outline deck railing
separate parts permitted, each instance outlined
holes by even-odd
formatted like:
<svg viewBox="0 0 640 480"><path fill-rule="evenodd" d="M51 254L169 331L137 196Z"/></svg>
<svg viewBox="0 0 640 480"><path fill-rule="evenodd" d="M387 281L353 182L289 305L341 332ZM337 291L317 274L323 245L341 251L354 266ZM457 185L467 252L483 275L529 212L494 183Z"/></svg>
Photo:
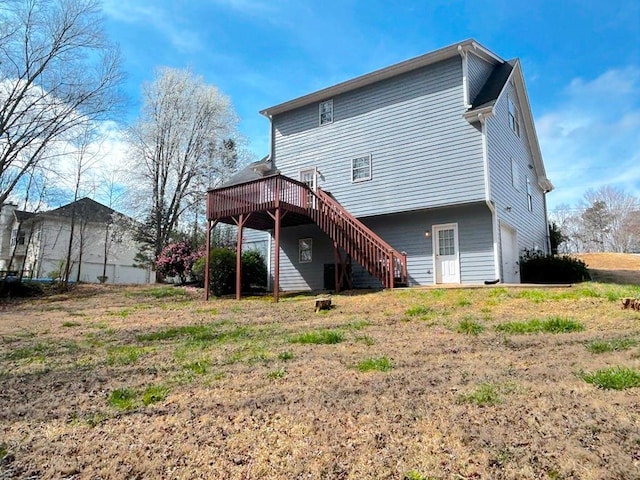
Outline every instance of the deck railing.
<svg viewBox="0 0 640 480"><path fill-rule="evenodd" d="M307 210L307 193L309 189L306 184L302 183L281 175L271 176L232 186L212 190L208 191L207 210L207 218L212 219L221 218L265 210L271 210L283 203L290 207Z"/></svg>
<svg viewBox="0 0 640 480"><path fill-rule="evenodd" d="M251 213L257 211L269 211L281 206L308 215L334 242L372 275L380 280L385 288L392 288L397 283L407 284L407 265L406 254L398 252L349 212L331 196L319 188L315 192L305 184L281 175L275 175L245 183L208 191L207 218L211 220Z"/></svg>
<svg viewBox="0 0 640 480"><path fill-rule="evenodd" d="M397 283L407 284L407 268L406 255L397 251L349 212L330 195L319 188L312 194L315 198L314 207L310 209L311 217L318 226L358 263L372 275L380 280L385 288L392 288Z"/></svg>

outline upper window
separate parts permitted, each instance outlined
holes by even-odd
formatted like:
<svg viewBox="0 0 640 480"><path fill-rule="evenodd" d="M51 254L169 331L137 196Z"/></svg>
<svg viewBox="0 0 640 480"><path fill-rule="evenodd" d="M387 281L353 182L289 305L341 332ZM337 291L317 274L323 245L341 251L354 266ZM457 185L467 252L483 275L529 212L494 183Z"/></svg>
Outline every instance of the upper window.
<svg viewBox="0 0 640 480"><path fill-rule="evenodd" d="M319 103L319 124L322 125L329 124L333 122L333 99Z"/></svg>
<svg viewBox="0 0 640 480"><path fill-rule="evenodd" d="M20 246L25 244L25 233L16 228L14 229L13 229L11 233L10 244L11 247L18 245Z"/></svg>
<svg viewBox="0 0 640 480"><path fill-rule="evenodd" d="M369 180L372 178L372 174L371 155L360 157L352 159L352 182L356 182Z"/></svg>
<svg viewBox="0 0 640 480"><path fill-rule="evenodd" d="M519 191L520 191L520 174L518 165L515 159L511 158L511 166L512 184L515 189Z"/></svg>
<svg viewBox="0 0 640 480"><path fill-rule="evenodd" d="M516 134L516 135L520 136L520 120L519 113L518 109L512 99L509 96L508 103L508 109L509 123L510 127Z"/></svg>
<svg viewBox="0 0 640 480"><path fill-rule="evenodd" d="M312 238L306 238L304 239L299 239L299 263L312 263Z"/></svg>
<svg viewBox="0 0 640 480"><path fill-rule="evenodd" d="M533 197L531 184L529 179L528 176L526 180L527 198L527 203L528 209L529 211L533 211Z"/></svg>

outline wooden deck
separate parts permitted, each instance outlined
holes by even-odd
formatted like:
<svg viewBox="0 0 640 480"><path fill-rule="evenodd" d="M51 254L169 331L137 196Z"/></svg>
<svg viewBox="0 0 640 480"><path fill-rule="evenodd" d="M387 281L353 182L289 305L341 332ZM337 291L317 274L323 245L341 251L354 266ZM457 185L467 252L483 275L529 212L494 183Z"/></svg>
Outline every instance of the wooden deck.
<svg viewBox="0 0 640 480"><path fill-rule="evenodd" d="M211 230L216 223L238 225L238 245L236 295L239 299L242 233L244 227L262 230L273 229L275 242L274 255L274 298L277 302L279 291L280 228L313 222L333 240L336 262L336 289L344 282L350 285L350 279L343 277L352 258L372 275L380 280L385 288L392 288L398 284L405 285L408 277L406 255L395 250L374 232L352 215L329 194L320 189L312 190L305 183L278 174L236 185L209 190L207 200L207 217L209 225L207 232L207 244L209 249ZM207 299L209 294L207 277L205 281ZM208 278L209 267L207 263L206 274Z"/></svg>

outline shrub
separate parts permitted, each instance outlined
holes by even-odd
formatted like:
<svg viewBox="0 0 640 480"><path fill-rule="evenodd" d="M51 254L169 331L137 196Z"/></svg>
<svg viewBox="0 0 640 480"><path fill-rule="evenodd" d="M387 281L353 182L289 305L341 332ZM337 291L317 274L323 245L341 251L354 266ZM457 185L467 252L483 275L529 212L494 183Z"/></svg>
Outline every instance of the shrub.
<svg viewBox="0 0 640 480"><path fill-rule="evenodd" d="M213 295L218 296L228 294L235 291L235 270L236 256L234 252L227 248L212 248L210 252L210 290ZM195 261L192 271L201 285L204 285L205 259L204 256Z"/></svg>
<svg viewBox="0 0 640 480"><path fill-rule="evenodd" d="M257 250L250 250L243 253L242 258L242 289L247 292L252 291L257 288L262 290L266 289L267 283L267 268L266 263L261 253Z"/></svg>
<svg viewBox="0 0 640 480"><path fill-rule="evenodd" d="M196 253L187 242L178 242L166 246L162 251L156 262L156 267L159 273L165 276L176 276L180 278L182 284L186 283L186 278L191 274L193 265L200 254Z"/></svg>
<svg viewBox="0 0 640 480"><path fill-rule="evenodd" d="M591 280L586 264L581 260L567 256L561 256L547 255L541 252L526 250L520 258L520 265L521 281L527 283L571 283Z"/></svg>
<svg viewBox="0 0 640 480"><path fill-rule="evenodd" d="M10 282L6 281L0 281L0 298L24 298L35 297L43 295L45 292L42 286L37 283L26 281L14 281Z"/></svg>
<svg viewBox="0 0 640 480"><path fill-rule="evenodd" d="M225 248L212 248L210 254L210 288L213 295L219 296L235 292L236 255L233 250ZM265 289L267 284L267 268L265 260L258 250L250 250L242 254L242 290L246 292L258 289ZM201 285L204 285L205 257L203 256L195 261L192 270L193 274Z"/></svg>

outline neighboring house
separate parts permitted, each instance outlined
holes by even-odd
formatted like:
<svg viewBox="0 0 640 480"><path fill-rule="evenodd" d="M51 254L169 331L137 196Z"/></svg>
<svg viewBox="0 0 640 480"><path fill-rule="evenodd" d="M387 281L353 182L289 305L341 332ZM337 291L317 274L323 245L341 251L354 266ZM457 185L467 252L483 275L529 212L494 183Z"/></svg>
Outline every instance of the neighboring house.
<svg viewBox="0 0 640 480"><path fill-rule="evenodd" d="M367 287L383 286L482 283L486 281L520 282L518 259L524 249L550 252L545 194L554 188L546 176L519 59L506 61L470 39L263 110L262 114L271 120L271 153L266 159L251 165L222 187L209 191L208 208L210 223L222 222L271 232L270 268L281 290L312 290L344 286ZM293 193L302 182L305 193ZM244 233L255 240L257 233Z"/></svg>
<svg viewBox="0 0 640 480"><path fill-rule="evenodd" d="M0 216L0 270L21 272L24 278L56 278L63 272L68 252L72 217L74 217L74 234L71 246L71 269L70 280L97 283L104 272L107 283L134 284L150 283L150 269L133 266L138 247L126 226L130 224L127 217L89 198L84 198L56 209L40 213L31 213L18 210L16 204L4 204Z"/></svg>

